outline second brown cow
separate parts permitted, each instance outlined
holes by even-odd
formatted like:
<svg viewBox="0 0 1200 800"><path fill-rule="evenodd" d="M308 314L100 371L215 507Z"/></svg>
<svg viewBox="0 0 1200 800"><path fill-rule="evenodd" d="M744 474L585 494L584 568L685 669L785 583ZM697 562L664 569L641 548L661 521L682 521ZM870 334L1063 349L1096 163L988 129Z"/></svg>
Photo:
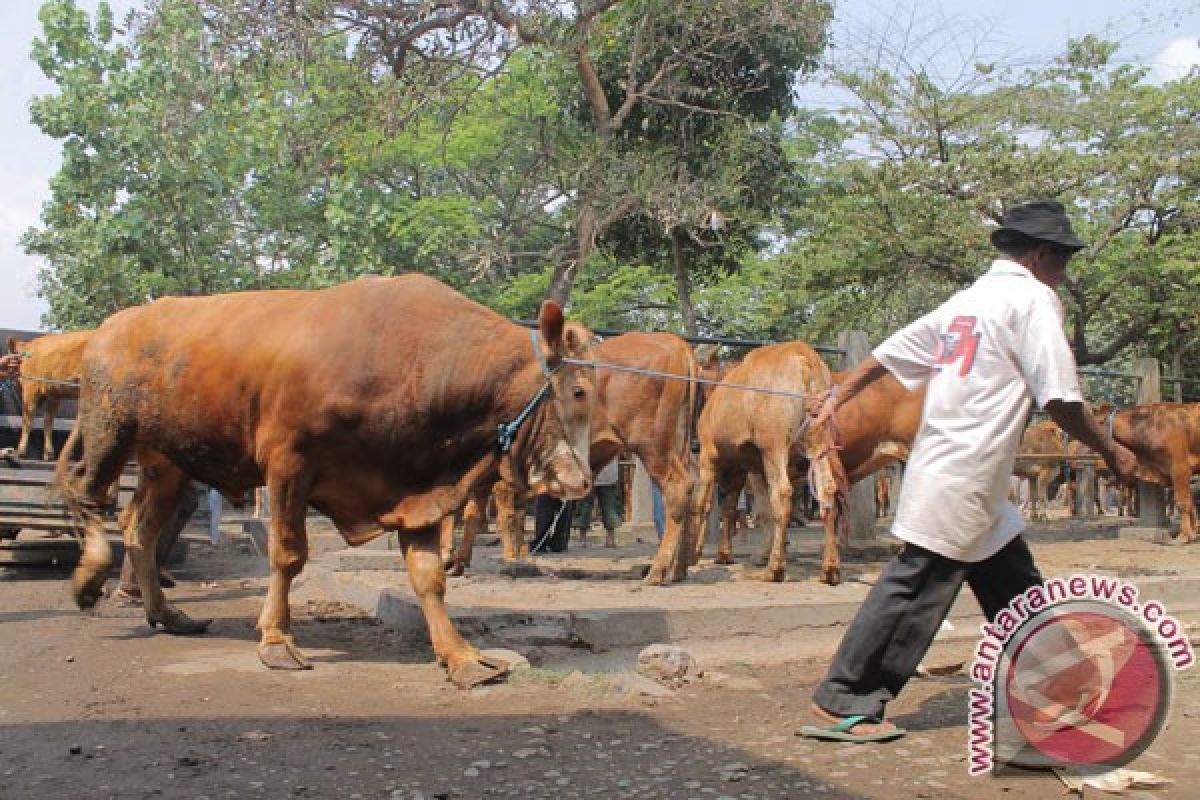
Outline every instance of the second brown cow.
<svg viewBox="0 0 1200 800"><path fill-rule="evenodd" d="M633 332L607 339L592 348L597 364L597 388L601 402L592 418L590 449L592 469L597 470L625 451L638 456L651 479L662 491L666 515L664 536L645 581L657 585L684 578L688 559L681 556L682 531L692 488L689 445L698 392L694 379L698 373L696 358L687 343L674 334ZM497 529L501 536L504 559L511 560L526 555L522 506L525 499L501 481L492 493L497 509ZM452 523L444 525L441 544L453 571L459 575L470 562L474 537L486 527L487 487L474 492L463 511L463 539L457 551L449 553L448 536L452 534Z"/></svg>
<svg viewBox="0 0 1200 800"><path fill-rule="evenodd" d="M803 398L825 393L833 383L831 373L816 351L802 341L759 347L728 373L723 383L714 389L701 414L698 429L700 443L699 476L688 523L688 539L697 560L703 544L703 531L717 485L728 503L735 503L748 474L762 475L767 491L755 495L769 504L773 531L764 580L783 581L786 570L786 529L791 516L793 487L806 465L821 505L826 532L821 579L832 585L840 583L839 536L845 525L847 480L829 429L812 429Z"/></svg>

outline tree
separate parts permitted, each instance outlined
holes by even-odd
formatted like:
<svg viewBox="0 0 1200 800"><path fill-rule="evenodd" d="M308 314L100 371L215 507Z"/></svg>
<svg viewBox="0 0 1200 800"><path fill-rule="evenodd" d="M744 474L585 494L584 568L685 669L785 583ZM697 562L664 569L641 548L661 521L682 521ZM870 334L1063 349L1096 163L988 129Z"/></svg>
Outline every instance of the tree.
<svg viewBox="0 0 1200 800"><path fill-rule="evenodd" d="M671 242L677 265L685 259L681 249L714 219L713 211L734 218L757 192L760 208L772 182L755 180L763 174L758 146L768 153L780 119L791 111L791 89L797 74L811 68L823 47L830 11L826 0L678 3L661 0L602 0L571 2L544 0L523 4L466 0L434 4L388 0L334 0L300 3L264 2L252 37L287 36L298 50L332 25L354 33L355 57L369 75L398 79L409 104L445 94L451 82L482 80L497 75L516 52L532 52L548 73L559 76L560 103L570 116L551 121L545 143L571 216L571 233L550 256L555 265L547 288L551 297L565 301L598 240L635 213L657 224L656 240ZM209 0L208 7L229 12L237 3ZM636 248L637 236L617 236L628 250ZM647 263L655 253L642 252L636 262Z"/></svg>
<svg viewBox="0 0 1200 800"><path fill-rule="evenodd" d="M407 109L395 78L366 75L350 54L345 34L328 35L297 54L284 42L237 50L245 18L209 15L189 0L165 0L128 19L124 35L114 29L108 8L102 4L93 22L69 0L52 0L41 9L45 37L35 43L34 57L60 90L33 102L33 119L47 134L64 140L64 164L52 182L52 199L43 209L43 226L25 234L25 248L47 258L41 289L51 302L51 322L66 327L92 326L119 308L161 296L280 286L323 286L368 272L388 273L421 269L463 288L483 274L493 279L541 266L535 258L557 235L546 207L558 190L544 176L544 147L529 133L556 115L547 86L527 59L515 59L497 81L458 83L451 92Z"/></svg>
<svg viewBox="0 0 1200 800"><path fill-rule="evenodd" d="M990 256L986 224L998 222L1007 206L1027 199L1054 197L1066 202L1089 248L1075 258L1065 290L1072 344L1079 364L1107 363L1135 343L1147 353L1163 353L1177 324L1193 318L1192 303L1200 281L1195 234L1200 206L1196 167L1200 151L1200 75L1156 86L1148 81L1146 70L1112 63L1117 46L1089 36L1071 42L1063 56L1047 67L1017 70L992 63L969 63L946 79L908 52L888 58L885 48L837 73L857 102L848 114L845 143L829 155L805 209L790 260L813 267L811 288L827 296L820 302L826 319L851 313L882 334L927 309L974 276Z"/></svg>

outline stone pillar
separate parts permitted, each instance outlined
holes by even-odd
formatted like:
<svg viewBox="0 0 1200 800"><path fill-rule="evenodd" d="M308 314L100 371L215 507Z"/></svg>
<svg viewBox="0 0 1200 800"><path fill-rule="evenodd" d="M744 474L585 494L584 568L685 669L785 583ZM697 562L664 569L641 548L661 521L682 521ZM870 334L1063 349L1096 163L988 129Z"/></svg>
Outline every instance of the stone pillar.
<svg viewBox="0 0 1200 800"><path fill-rule="evenodd" d="M874 478L868 477L851 487L849 499L850 525L849 543L853 547L861 547L875 544L879 541L875 534L874 497ZM870 355L871 349L865 331L844 331L838 335L837 345L844 351L839 364L839 370L844 372L851 370Z"/></svg>
<svg viewBox="0 0 1200 800"><path fill-rule="evenodd" d="M630 521L631 526L639 529L648 528L653 529L652 482L643 464L635 455L634 460L635 465L632 490L632 515Z"/></svg>
<svg viewBox="0 0 1200 800"><path fill-rule="evenodd" d="M1138 524L1140 528L1149 528L1166 529L1169 525L1166 513L1163 487L1157 485L1139 481L1138 486L1140 513ZM1139 377L1137 399L1138 405L1161 402L1161 391L1160 370L1158 360L1151 358L1138 358L1133 365L1133 373Z"/></svg>
<svg viewBox="0 0 1200 800"><path fill-rule="evenodd" d="M1078 519L1091 519L1095 517L1096 500L1095 467L1091 464L1085 464L1078 468L1076 474L1076 485L1075 500Z"/></svg>

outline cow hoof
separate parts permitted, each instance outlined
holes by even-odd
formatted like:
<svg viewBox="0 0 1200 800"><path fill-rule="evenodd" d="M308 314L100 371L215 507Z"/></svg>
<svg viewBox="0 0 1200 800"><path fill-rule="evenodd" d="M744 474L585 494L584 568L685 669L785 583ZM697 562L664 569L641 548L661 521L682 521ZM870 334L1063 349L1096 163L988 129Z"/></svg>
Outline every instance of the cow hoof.
<svg viewBox="0 0 1200 800"><path fill-rule="evenodd" d="M73 578L72 587L73 596L78 607L82 610L92 609L103 595L103 587L106 576L102 573L85 580L80 579L78 574Z"/></svg>
<svg viewBox="0 0 1200 800"><path fill-rule="evenodd" d="M779 583L785 582L787 577L786 572L786 568L781 567L779 568L769 568L762 571L758 576L760 581Z"/></svg>
<svg viewBox="0 0 1200 800"><path fill-rule="evenodd" d="M822 582L830 586L836 586L840 584L841 580L840 567L828 567L823 570L822 575Z"/></svg>
<svg viewBox="0 0 1200 800"><path fill-rule="evenodd" d="M185 612L172 608L167 608L162 614L152 618L148 618L148 624L153 628L161 626L165 633L175 635L196 635L206 633L208 628L212 624L212 619L192 619Z"/></svg>
<svg viewBox="0 0 1200 800"><path fill-rule="evenodd" d="M295 671L312 669L311 665L290 642L274 642L270 643L261 643L258 647L258 654L263 665L271 669Z"/></svg>
<svg viewBox="0 0 1200 800"><path fill-rule="evenodd" d="M446 567L446 574L454 577L463 576L465 573L465 567L462 561L456 560L452 560Z"/></svg>
<svg viewBox="0 0 1200 800"><path fill-rule="evenodd" d="M718 553L714 559L714 564L723 565L731 565L735 563L733 556L730 554Z"/></svg>
<svg viewBox="0 0 1200 800"><path fill-rule="evenodd" d="M652 565L643 579L644 585L657 586L663 586L670 583L666 569L657 565Z"/></svg>
<svg viewBox="0 0 1200 800"><path fill-rule="evenodd" d="M481 655L474 659L468 659L461 662L448 674L449 680L461 689L468 689L501 679L511 671L511 666L505 661Z"/></svg>

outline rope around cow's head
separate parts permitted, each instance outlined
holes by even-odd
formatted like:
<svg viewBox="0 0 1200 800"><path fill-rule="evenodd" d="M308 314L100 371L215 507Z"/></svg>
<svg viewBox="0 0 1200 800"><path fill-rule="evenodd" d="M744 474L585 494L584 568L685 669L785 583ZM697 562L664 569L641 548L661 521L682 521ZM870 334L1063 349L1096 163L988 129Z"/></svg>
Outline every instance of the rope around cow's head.
<svg viewBox="0 0 1200 800"><path fill-rule="evenodd" d="M844 470L835 470L830 464L829 469L834 485L834 496L832 505L825 504L818 495L817 499L823 510L837 513L835 519L837 540L841 546L847 545L849 540L849 492L848 477ZM840 431L836 423L836 409L829 417L826 424L829 437L828 442L814 457L810 458L807 477L810 489L814 486L815 470L816 464L823 459L827 460L829 455L842 449ZM836 398L840 386L833 384L822 396L820 402L822 406L831 398ZM805 423L811 422L811 418L807 418Z"/></svg>
<svg viewBox="0 0 1200 800"><path fill-rule="evenodd" d="M534 353L543 373L545 380L542 386L512 422L502 423L498 426L498 445L501 453L507 453L511 448L515 440L516 435L522 425L549 393L552 386L551 380L554 374L560 369L561 365L551 370L542 355L539 345L537 332L531 329L529 332Z"/></svg>

